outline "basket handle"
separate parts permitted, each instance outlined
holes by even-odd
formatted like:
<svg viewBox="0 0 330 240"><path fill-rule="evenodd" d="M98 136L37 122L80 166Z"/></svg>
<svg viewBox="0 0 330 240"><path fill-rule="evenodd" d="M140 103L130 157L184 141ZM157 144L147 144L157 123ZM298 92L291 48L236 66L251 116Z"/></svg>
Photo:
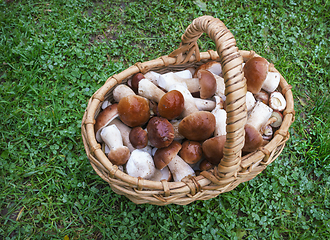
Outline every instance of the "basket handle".
<svg viewBox="0 0 330 240"><path fill-rule="evenodd" d="M198 38L204 33L207 33L210 38L215 42L217 52L220 58L225 86L227 121L226 132L227 130L226 141L224 148L224 155L214 173L217 179L212 179L213 183L223 184L232 180L237 174L240 169L241 157L241 150L244 146L245 136L244 128L247 117L247 112L245 104L245 96L247 91L245 78L242 69L243 58L240 55L236 46L236 41L232 33L226 27L223 22L218 19L211 16L203 16L193 20L186 30L181 39L182 41L178 49L174 50L169 56L178 58L176 64L182 64L188 61L193 54L195 54L196 62L200 60L197 42ZM205 176L209 173L205 172L203 175L208 178L213 178Z"/></svg>

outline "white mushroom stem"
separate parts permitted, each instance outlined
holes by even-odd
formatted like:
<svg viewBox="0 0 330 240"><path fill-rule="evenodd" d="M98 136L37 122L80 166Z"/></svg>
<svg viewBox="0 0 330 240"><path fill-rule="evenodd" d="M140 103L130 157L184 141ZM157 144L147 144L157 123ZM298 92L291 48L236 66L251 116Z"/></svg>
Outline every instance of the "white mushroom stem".
<svg viewBox="0 0 330 240"><path fill-rule="evenodd" d="M255 98L251 92L247 91L246 96L246 104L247 110L248 112L252 110L256 103L256 99Z"/></svg>
<svg viewBox="0 0 330 240"><path fill-rule="evenodd" d="M121 134L118 128L113 124L112 124L108 126L104 128L103 128L100 134L102 139L108 147L109 147L110 151L119 147L123 146L123 142Z"/></svg>
<svg viewBox="0 0 330 240"><path fill-rule="evenodd" d="M165 180L170 181L171 175L171 174L168 167L166 166L167 167L162 168L164 169L158 170L156 167L154 175L149 179L153 181L158 181Z"/></svg>
<svg viewBox="0 0 330 240"><path fill-rule="evenodd" d="M123 142L123 144L128 148L131 153L135 149L130 142L129 138L129 134L131 130L131 128L127 126L127 125L123 123L117 118L110 123L113 124L119 129Z"/></svg>
<svg viewBox="0 0 330 240"><path fill-rule="evenodd" d="M271 92L275 91L279 84L280 80L280 74L277 72L268 72L265 80L262 85L262 89L263 89L270 93Z"/></svg>
<svg viewBox="0 0 330 240"><path fill-rule="evenodd" d="M193 98L196 106L197 107L199 111L210 111L214 109L216 105L215 101L211 100L204 99L198 98Z"/></svg>
<svg viewBox="0 0 330 240"><path fill-rule="evenodd" d="M168 91L170 91L169 89L174 85L182 84L187 86L187 88L189 91L190 92L199 92L199 79L197 78L192 78L186 79L188 78L182 78L178 76L174 73L173 72L169 72L165 74L163 74L159 77L157 85L162 88Z"/></svg>
<svg viewBox="0 0 330 240"><path fill-rule="evenodd" d="M113 96L115 101L118 102L123 98L131 95L136 95L132 89L128 86L124 84L121 84L117 86L113 91Z"/></svg>
<svg viewBox="0 0 330 240"><path fill-rule="evenodd" d="M111 105L111 102L107 100L105 100L102 104L101 109L102 107L102 111L103 110L110 105Z"/></svg>
<svg viewBox="0 0 330 240"><path fill-rule="evenodd" d="M255 106L251 111L249 115L246 123L252 126L258 131L262 128L261 127L265 125L270 117L271 117L273 111L270 107L263 103L259 101L258 100Z"/></svg>
<svg viewBox="0 0 330 240"><path fill-rule="evenodd" d="M130 157L126 164L126 170L127 174L133 177L140 177L146 179L150 179L154 174L156 169L154 163L152 156L147 152L139 149L137 149L132 152Z"/></svg>
<svg viewBox="0 0 330 240"><path fill-rule="evenodd" d="M139 81L138 88L138 93L139 95L148 99L154 101L158 103L163 95L166 93L158 87L153 83L147 79L143 79Z"/></svg>
<svg viewBox="0 0 330 240"><path fill-rule="evenodd" d="M221 104L217 104L221 101L220 97L216 96L215 95L216 103L217 103L216 107L212 110L212 114L214 115L216 120L216 124L214 134L215 137L219 136L226 135L226 124L227 114L225 110L221 108Z"/></svg>
<svg viewBox="0 0 330 240"><path fill-rule="evenodd" d="M192 78L192 74L190 70L181 70L183 71L175 72L175 73L178 77L186 79L190 79Z"/></svg>
<svg viewBox="0 0 330 240"><path fill-rule="evenodd" d="M193 97L188 89L183 85L179 85L172 85L170 89L169 87L169 91L174 90L181 92L184 98L184 109L181 115L182 117L183 118L194 112L195 112L199 111L196 105Z"/></svg>
<svg viewBox="0 0 330 240"><path fill-rule="evenodd" d="M171 161L168 165L173 177L173 180L176 182L180 182L184 177L191 176L195 176L195 172L194 171L180 156L176 155Z"/></svg>
<svg viewBox="0 0 330 240"><path fill-rule="evenodd" d="M149 80L156 85L158 84L158 80L161 75L161 74L158 73L153 71L150 71L145 74L144 75L145 78Z"/></svg>
<svg viewBox="0 0 330 240"><path fill-rule="evenodd" d="M216 90L215 95L219 96L220 97L225 101L226 100L225 91L225 87L224 78L220 77L219 75L213 74L216 80L217 89Z"/></svg>

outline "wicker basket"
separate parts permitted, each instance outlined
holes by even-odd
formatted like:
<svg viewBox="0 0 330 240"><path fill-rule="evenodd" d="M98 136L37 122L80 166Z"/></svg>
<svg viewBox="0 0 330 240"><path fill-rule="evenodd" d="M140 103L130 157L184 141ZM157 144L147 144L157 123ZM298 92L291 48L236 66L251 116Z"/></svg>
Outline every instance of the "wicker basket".
<svg viewBox="0 0 330 240"><path fill-rule="evenodd" d="M283 123L270 142L256 151L247 155L242 156L242 150L244 143L244 126L246 122L247 114L245 103L246 83L242 70L242 63L253 57L258 55L252 51L238 51L234 37L220 20L209 16L203 16L194 20L186 30L182 37L182 41L179 48L167 56L141 63L137 63L116 75L111 76L100 89L98 89L90 99L82 121L82 136L85 149L91 164L98 175L109 184L115 193L126 196L133 202L137 204L147 203L157 205L163 205L172 204L185 205L197 200L205 200L213 198L222 193L230 191L241 183L252 179L262 171L279 156L289 138L288 130L294 119L294 104L291 87L281 75L279 90L286 97L287 105L283 115ZM125 83L137 72L145 73L151 70L160 73L183 70L189 67L196 67L210 60L219 61L222 66L226 89L227 134L223 157L218 166L195 177L186 178L180 182L153 181L132 177L119 170L117 166L112 164L101 149L101 145L96 140L94 132L94 125L102 104L106 100L113 100L112 91L117 85ZM197 40L203 33L207 33L210 38L215 42L217 51L210 50L206 52L199 52ZM272 72L278 71L272 65Z"/></svg>

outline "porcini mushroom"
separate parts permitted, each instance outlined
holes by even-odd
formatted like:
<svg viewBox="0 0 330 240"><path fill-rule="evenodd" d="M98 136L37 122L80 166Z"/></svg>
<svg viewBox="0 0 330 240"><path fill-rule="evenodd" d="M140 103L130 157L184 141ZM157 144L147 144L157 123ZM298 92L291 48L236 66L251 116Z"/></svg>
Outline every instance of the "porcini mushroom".
<svg viewBox="0 0 330 240"><path fill-rule="evenodd" d="M138 94L138 87L140 80L145 79L145 77L142 73L138 73L133 75L130 83L131 85L132 90L137 94Z"/></svg>
<svg viewBox="0 0 330 240"><path fill-rule="evenodd" d="M119 101L117 109L118 109L118 115L122 122L131 127L141 126L147 122L149 120L150 116L149 101L146 99L140 96L136 95L130 95L128 96L123 98Z"/></svg>
<svg viewBox="0 0 330 240"><path fill-rule="evenodd" d="M126 163L130 156L130 152L128 148L127 147L123 145L121 134L119 130L116 126L112 124L102 129L100 135L102 139L109 148L110 150L108 157L111 162L116 165L122 165Z"/></svg>
<svg viewBox="0 0 330 240"><path fill-rule="evenodd" d="M179 123L179 127L178 129L180 133L181 134L186 138L190 140L197 141L203 141L210 137L213 133L215 129L216 121L216 120L213 114L209 112L205 111L198 111L189 115L182 119L183 120Z"/></svg>
<svg viewBox="0 0 330 240"><path fill-rule="evenodd" d="M159 102L162 97L162 96L166 93L153 83L147 79L146 78L141 80L140 80L138 84L138 94L141 96L153 101L158 102Z"/></svg>
<svg viewBox="0 0 330 240"><path fill-rule="evenodd" d="M260 135L260 130L262 126L266 125L266 124L270 117L273 111L272 109L265 104L259 101L258 100L255 106L252 110L248 117L247 122L244 129L245 129L245 144L242 150L242 151L247 152L252 152L258 149L263 143L263 139L261 133Z"/></svg>
<svg viewBox="0 0 330 240"><path fill-rule="evenodd" d="M196 164L201 159L203 154L202 150L202 146L199 142L187 140L182 143L182 147L180 151L179 152L179 156L186 162L191 165L194 164Z"/></svg>
<svg viewBox="0 0 330 240"><path fill-rule="evenodd" d="M133 177L140 177L146 179L150 179L154 175L156 168L155 170L155 165L152 156L147 152L140 149L135 149L131 154L131 155L126 164L126 170L127 174Z"/></svg>
<svg viewBox="0 0 330 240"><path fill-rule="evenodd" d="M179 117L184 109L184 98L181 92L180 92L176 90L171 90L162 96L158 103L158 111L160 115L161 116L169 120L175 119L175 118Z"/></svg>
<svg viewBox="0 0 330 240"><path fill-rule="evenodd" d="M141 149L146 147L148 143L148 139L147 132L141 127L133 127L129 134L129 138L130 142L134 148Z"/></svg>
<svg viewBox="0 0 330 240"><path fill-rule="evenodd" d="M265 58L261 57L253 57L246 62L243 68L245 79L246 77L247 86L247 90L252 92L253 94L257 94L261 89L262 88L267 91L270 92L274 91L277 87L279 83L280 79L280 75L276 72L269 72L269 63Z"/></svg>
<svg viewBox="0 0 330 240"><path fill-rule="evenodd" d="M157 148L161 148L166 147L170 145L174 138L174 130L172 125L167 119L160 117L152 117L149 121L147 125L147 129L148 139L151 145Z"/></svg>
<svg viewBox="0 0 330 240"><path fill-rule="evenodd" d="M203 99L211 98L215 93L217 89L216 80L212 73L206 70L200 70L197 72L197 76L199 80L199 87L200 97Z"/></svg>
<svg viewBox="0 0 330 240"><path fill-rule="evenodd" d="M220 63L215 61L212 61L205 63L198 67L195 72L193 76L193 77L197 77L197 72L200 70L207 70L212 73L216 75L219 75L219 77L222 73L222 68Z"/></svg>
<svg viewBox="0 0 330 240"><path fill-rule="evenodd" d="M166 166L168 166L172 174L173 178L174 181L177 182L181 181L184 177L191 176L195 176L195 172L194 171L181 157L177 155L181 148L181 144L175 141L173 141L168 147L159 149L155 152L154 159L155 165L157 169L162 169Z"/></svg>
<svg viewBox="0 0 330 240"><path fill-rule="evenodd" d="M101 130L108 125L115 119L118 117L118 110L117 108L118 104L112 104L114 105L110 105L101 111L98 115L95 120L94 130L96 139L98 142L102 142L102 139L100 135Z"/></svg>
<svg viewBox="0 0 330 240"><path fill-rule="evenodd" d="M191 79L183 78L179 77L179 76L172 72L168 72L168 73L163 74L159 77L157 85L167 91L169 91L172 86L175 85L182 85L186 86L190 93L191 92L199 92L199 79L197 78L189 78Z"/></svg>
<svg viewBox="0 0 330 240"><path fill-rule="evenodd" d="M286 107L286 101L284 97L280 92L276 91L270 94L269 101L269 106L274 110L279 111L283 111Z"/></svg>

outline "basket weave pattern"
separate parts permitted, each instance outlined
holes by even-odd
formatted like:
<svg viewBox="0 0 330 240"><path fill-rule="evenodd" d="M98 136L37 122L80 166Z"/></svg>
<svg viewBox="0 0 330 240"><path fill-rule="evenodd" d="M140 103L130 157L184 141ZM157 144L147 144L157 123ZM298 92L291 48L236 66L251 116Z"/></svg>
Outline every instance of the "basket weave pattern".
<svg viewBox="0 0 330 240"><path fill-rule="evenodd" d="M180 47L168 55L149 61L136 64L117 74L110 77L101 88L97 90L90 99L82 120L82 137L86 153L93 168L100 177L110 184L113 191L127 197L133 202L138 204L147 203L157 205L177 204L185 205L197 200L205 200L213 198L222 193L230 191L241 183L252 179L262 171L279 156L289 138L288 130L294 119L294 105L291 87L281 75L279 89L285 97L288 104L283 115L283 123L270 142L256 151L247 155L242 156L242 149L244 144L245 136L244 128L247 117L247 112L245 104L246 83L242 69L242 63L255 56L260 56L252 51L242 51L238 49L233 35L220 20L209 16L204 16L196 19L189 25L182 37ZM113 101L112 90L119 84L124 84L136 73L145 73L149 71L154 71L160 73L173 72L183 70L189 67L197 67L210 60L220 62L221 64L226 87L225 93L226 97L227 127L226 125L227 134L224 149L224 155L218 166L211 170L201 172L200 176L186 178L181 182L153 181L132 177L119 170L117 166L112 164L101 149L101 145L96 140L94 132L95 119L100 111L102 103L106 100ZM197 40L203 33L207 33L210 38L216 43L216 51L199 52ZM271 72L279 72L272 66Z"/></svg>

